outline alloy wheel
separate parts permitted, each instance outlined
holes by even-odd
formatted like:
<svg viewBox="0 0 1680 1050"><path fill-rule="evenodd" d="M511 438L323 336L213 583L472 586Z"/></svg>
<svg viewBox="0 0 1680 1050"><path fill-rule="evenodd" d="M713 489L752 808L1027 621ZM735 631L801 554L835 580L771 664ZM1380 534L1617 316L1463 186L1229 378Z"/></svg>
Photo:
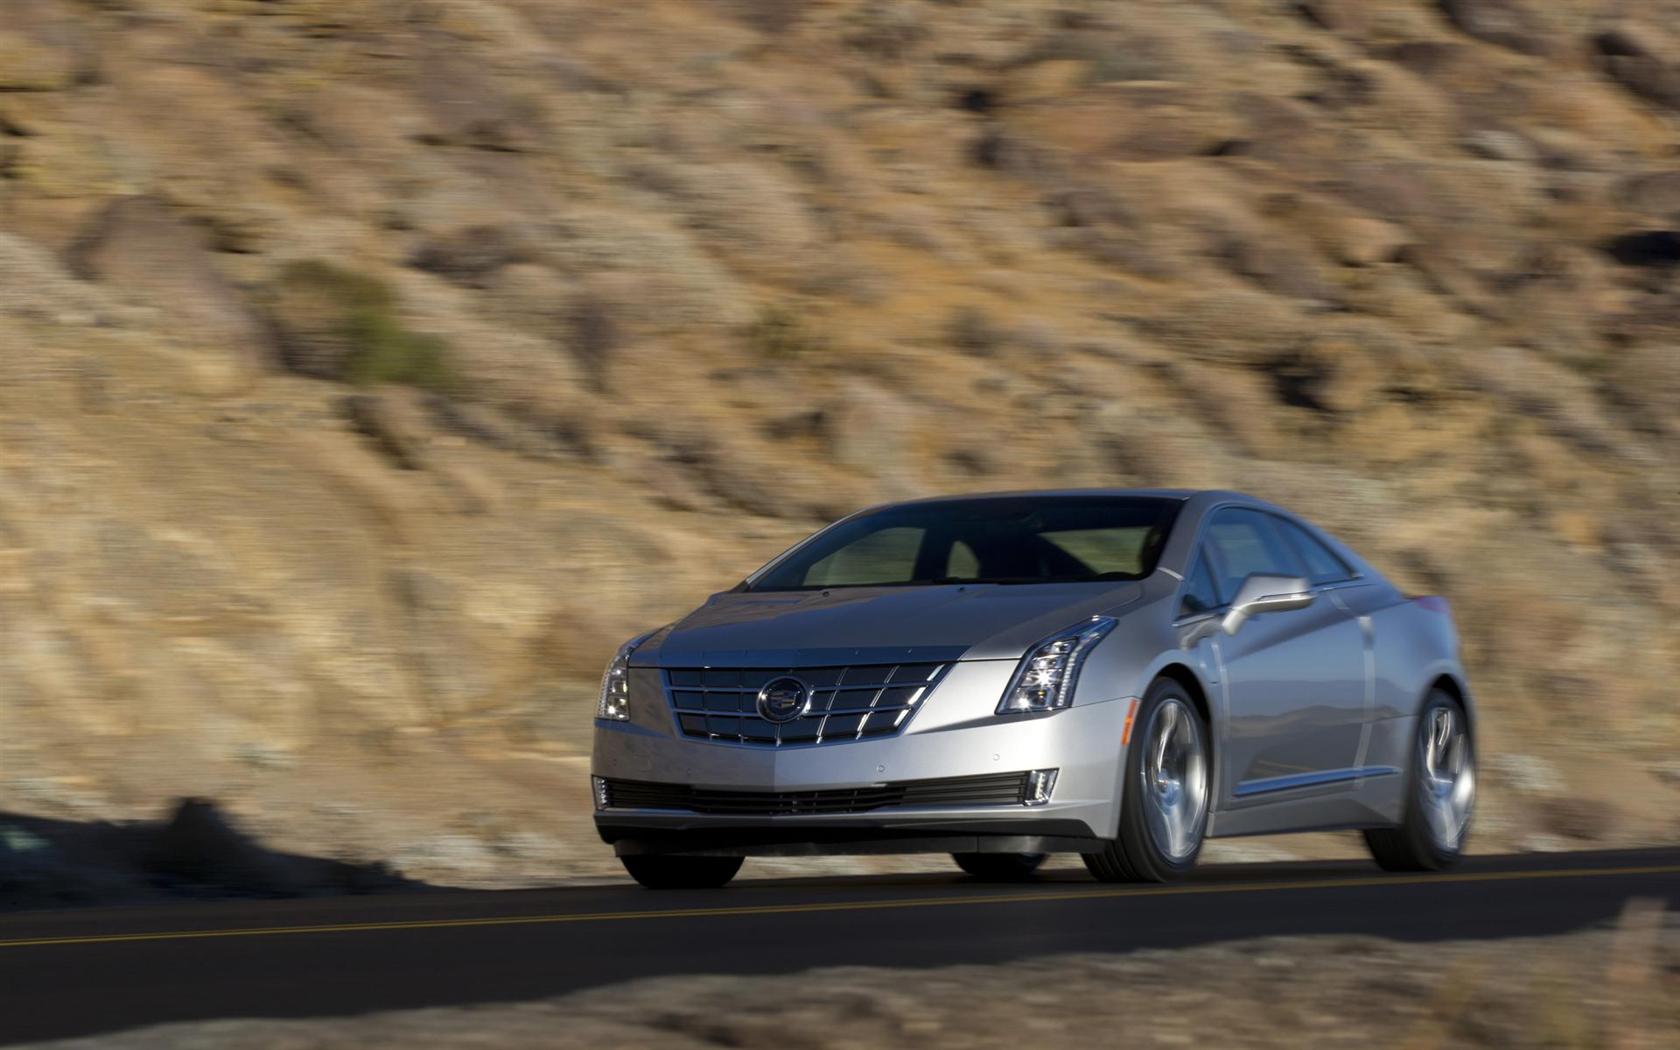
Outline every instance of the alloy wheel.
<svg viewBox="0 0 1680 1050"><path fill-rule="evenodd" d="M1146 748L1141 770L1145 821L1157 850L1176 862L1192 855L1198 848L1205 823L1208 794L1207 761L1198 718L1180 699L1167 698L1154 709L1143 740Z"/></svg>
<svg viewBox="0 0 1680 1050"><path fill-rule="evenodd" d="M1456 852L1462 843L1470 817L1475 795L1475 768L1467 730L1462 715L1452 707L1443 705L1430 709L1419 738L1422 762L1420 781L1425 822L1436 847Z"/></svg>

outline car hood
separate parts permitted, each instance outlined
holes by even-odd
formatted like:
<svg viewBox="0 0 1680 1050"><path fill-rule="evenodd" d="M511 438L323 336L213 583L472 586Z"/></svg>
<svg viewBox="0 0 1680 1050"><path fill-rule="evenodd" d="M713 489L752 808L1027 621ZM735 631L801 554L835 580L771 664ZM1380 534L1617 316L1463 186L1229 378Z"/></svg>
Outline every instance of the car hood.
<svg viewBox="0 0 1680 1050"><path fill-rule="evenodd" d="M789 592L728 592L713 596L705 605L647 640L630 658L634 665L674 667L774 666L793 667L868 661L984 659L1019 659L1030 646L1054 632L1099 613L1111 613L1137 600L1143 591L1139 583L1096 583L859 588Z"/></svg>

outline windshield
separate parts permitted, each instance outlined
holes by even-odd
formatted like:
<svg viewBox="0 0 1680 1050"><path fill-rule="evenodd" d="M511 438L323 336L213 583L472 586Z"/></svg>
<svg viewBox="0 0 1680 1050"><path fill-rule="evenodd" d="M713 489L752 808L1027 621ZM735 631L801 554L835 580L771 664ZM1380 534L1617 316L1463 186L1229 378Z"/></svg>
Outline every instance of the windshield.
<svg viewBox="0 0 1680 1050"><path fill-rule="evenodd" d="M1034 496L977 498L895 506L840 522L782 558L742 588L757 592L875 586L925 586L960 583L1020 584L1139 579L1152 573L1181 502L1168 498L1097 496Z"/></svg>

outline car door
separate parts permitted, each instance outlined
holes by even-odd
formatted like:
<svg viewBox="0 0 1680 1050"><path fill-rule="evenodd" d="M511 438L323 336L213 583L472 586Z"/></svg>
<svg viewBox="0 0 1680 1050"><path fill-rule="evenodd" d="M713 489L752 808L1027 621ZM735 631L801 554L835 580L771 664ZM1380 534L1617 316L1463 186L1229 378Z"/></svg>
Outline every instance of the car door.
<svg viewBox="0 0 1680 1050"><path fill-rule="evenodd" d="M1225 758L1222 791L1225 803L1254 803L1353 780L1366 716L1367 677L1364 630L1344 605L1320 593L1312 604L1298 610L1267 613L1251 617L1232 635L1216 632L1211 639L1226 704ZM1270 514L1250 508L1228 507L1217 511L1207 527L1203 546L1221 602L1228 603L1249 575L1268 574L1312 578L1314 573L1284 531L1286 522Z"/></svg>

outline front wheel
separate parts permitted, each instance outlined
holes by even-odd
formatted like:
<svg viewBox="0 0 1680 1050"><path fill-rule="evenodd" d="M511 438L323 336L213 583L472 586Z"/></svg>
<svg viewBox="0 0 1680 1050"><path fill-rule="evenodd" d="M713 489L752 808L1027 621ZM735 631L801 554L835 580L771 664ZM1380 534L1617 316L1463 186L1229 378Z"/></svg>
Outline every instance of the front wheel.
<svg viewBox="0 0 1680 1050"><path fill-rule="evenodd" d="M1023 881L1030 878L1046 859L1046 855L1041 853L952 853L952 858L961 870L984 881L1002 882Z"/></svg>
<svg viewBox="0 0 1680 1050"><path fill-rule="evenodd" d="M1388 871L1432 871L1450 867L1460 859L1468 831L1475 798L1476 776L1473 743L1464 709L1452 695L1435 689L1424 702L1414 739L1406 804L1400 826L1366 830L1364 836L1375 862Z"/></svg>
<svg viewBox="0 0 1680 1050"><path fill-rule="evenodd" d="M1149 686L1133 724L1141 728L1124 755L1119 836L1101 851L1082 855L1088 870L1100 880L1160 882L1181 878L1194 867L1202 844L1209 807L1210 764L1207 726L1185 688L1175 680L1163 678Z"/></svg>
<svg viewBox="0 0 1680 1050"><path fill-rule="evenodd" d="M633 855L620 858L627 872L641 885L650 889L688 889L717 888L726 884L737 874L743 863L742 857L696 857L653 855Z"/></svg>

